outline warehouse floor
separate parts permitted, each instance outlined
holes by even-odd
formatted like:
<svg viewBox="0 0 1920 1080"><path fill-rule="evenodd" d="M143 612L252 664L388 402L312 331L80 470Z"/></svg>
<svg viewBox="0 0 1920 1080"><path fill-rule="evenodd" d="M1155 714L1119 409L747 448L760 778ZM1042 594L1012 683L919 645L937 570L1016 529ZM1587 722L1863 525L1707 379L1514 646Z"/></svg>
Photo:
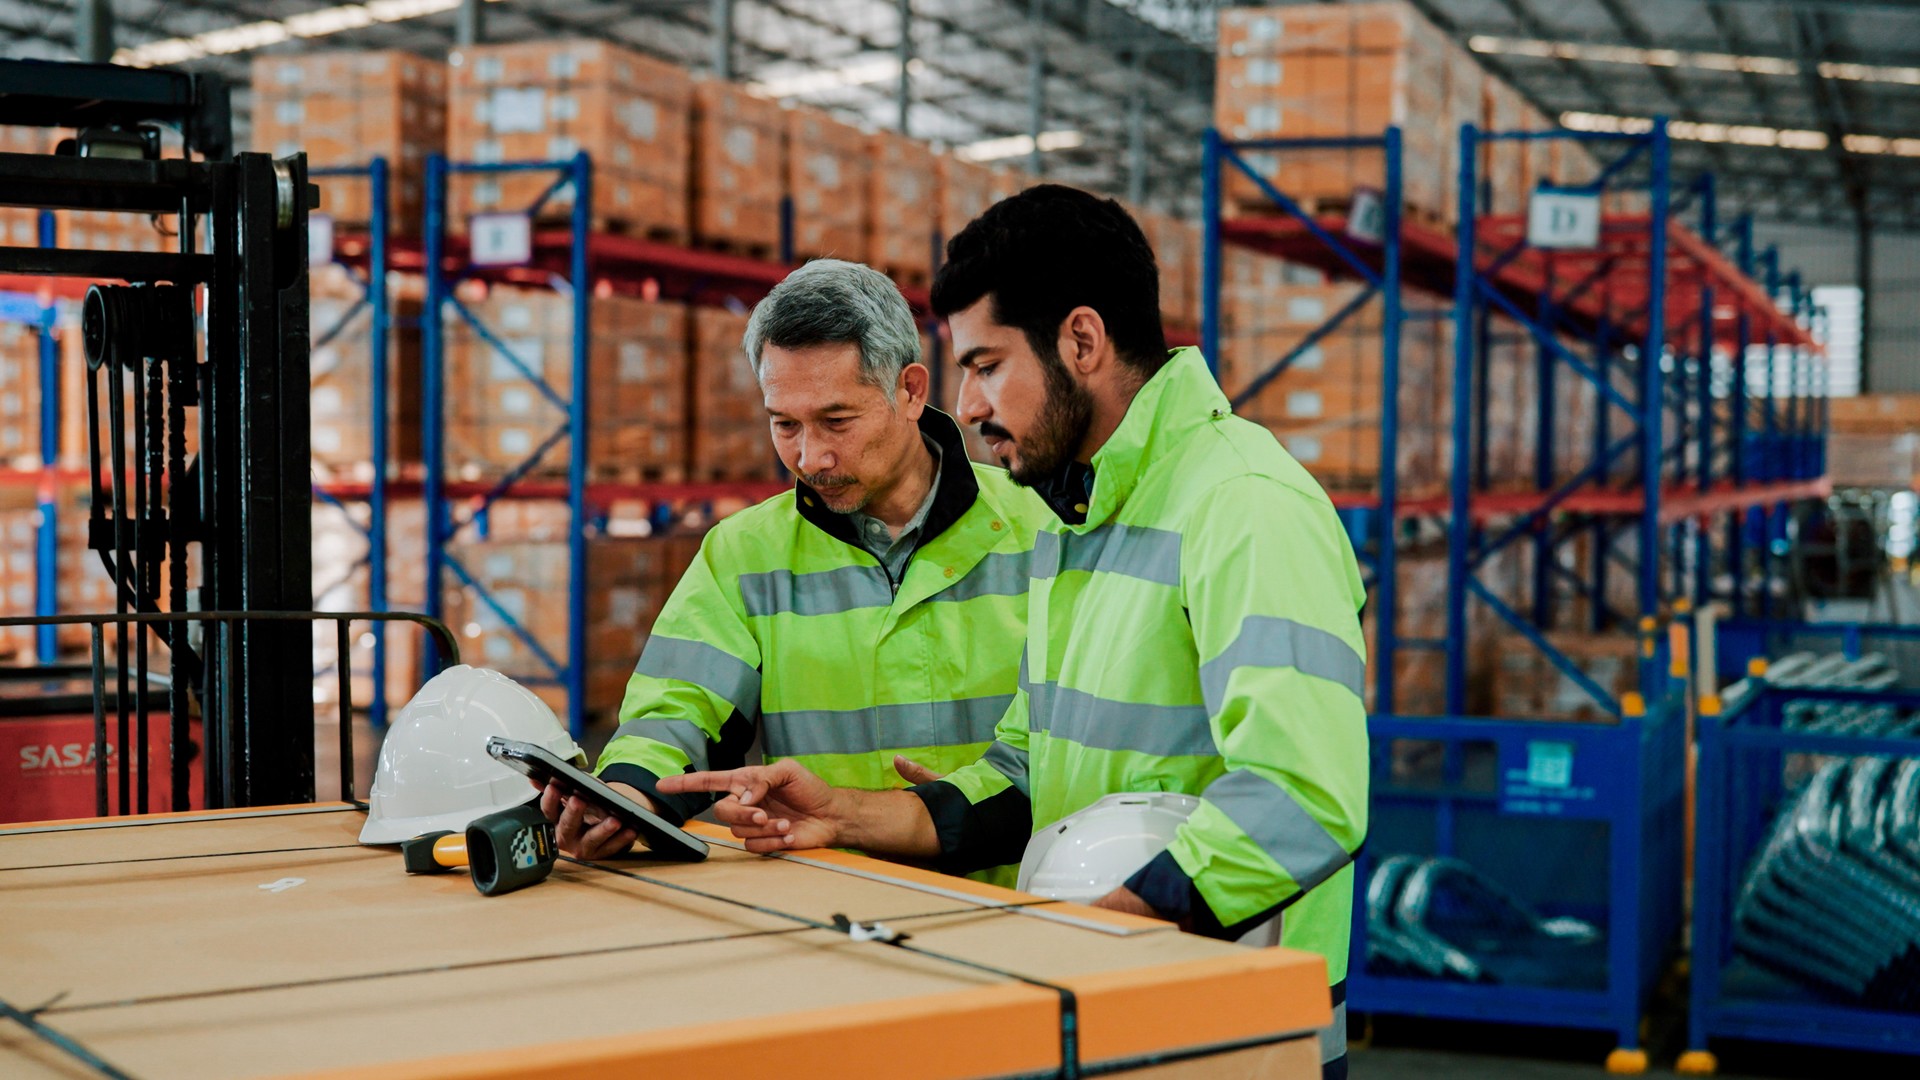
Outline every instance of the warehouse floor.
<svg viewBox="0 0 1920 1080"><path fill-rule="evenodd" d="M1351 1073L1354 1080L1605 1080L1604 1062L1614 1040L1599 1034L1558 1029L1381 1018L1353 1049ZM1777 1045L1735 1044L1715 1046L1724 1080L1914 1080L1913 1058L1838 1052ZM1673 1063L1685 1047L1684 1023L1677 1009L1661 1009L1664 1021L1651 1034L1652 1076L1674 1076ZM1504 1053L1488 1053L1488 1047L1503 1047Z"/></svg>

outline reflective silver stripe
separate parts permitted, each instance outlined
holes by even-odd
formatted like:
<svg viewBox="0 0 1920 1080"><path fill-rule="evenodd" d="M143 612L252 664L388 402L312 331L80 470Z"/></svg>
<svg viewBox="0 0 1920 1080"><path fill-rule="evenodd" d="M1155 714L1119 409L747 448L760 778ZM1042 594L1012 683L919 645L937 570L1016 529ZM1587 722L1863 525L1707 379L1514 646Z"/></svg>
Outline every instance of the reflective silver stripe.
<svg viewBox="0 0 1920 1080"><path fill-rule="evenodd" d="M846 566L831 570L800 574L785 569L740 576L738 587L748 616L768 616L784 613L806 616L835 614L867 607L889 607L892 602L892 593L883 571L878 566Z"/></svg>
<svg viewBox="0 0 1920 1080"><path fill-rule="evenodd" d="M1318 886L1351 861L1351 855L1284 789L1248 769L1234 769L1217 778L1201 796L1224 813L1305 890Z"/></svg>
<svg viewBox="0 0 1920 1080"><path fill-rule="evenodd" d="M761 672L745 661L709 643L655 634L649 637L635 669L636 673L656 678L691 682L727 700L739 714L749 718L758 714L761 683Z"/></svg>
<svg viewBox="0 0 1920 1080"><path fill-rule="evenodd" d="M1043 532L1036 537L1033 577L1038 578L1052 577L1065 570L1100 571L1171 586L1180 585L1180 555L1181 537L1178 532L1135 526L1115 524L1100 527L1084 534Z"/></svg>
<svg viewBox="0 0 1920 1080"><path fill-rule="evenodd" d="M1158 757L1195 756L1219 756L1204 705L1179 706L1132 703L1102 699L1088 693L1050 683L1029 685L1029 729L1046 732L1052 737L1066 739L1089 748L1112 751L1131 751Z"/></svg>
<svg viewBox="0 0 1920 1080"><path fill-rule="evenodd" d="M1030 796L1028 777L1028 753L996 739L983 756L984 760L1003 775L1024 795Z"/></svg>
<svg viewBox="0 0 1920 1080"><path fill-rule="evenodd" d="M707 769L709 740L705 732L691 721L642 717L626 721L617 728L612 738L616 740L623 737L635 736L659 742L682 750L696 770Z"/></svg>
<svg viewBox="0 0 1920 1080"><path fill-rule="evenodd" d="M960 579L930 599L936 602L960 602L984 596L1021 596L1027 593L1031 561L1028 553L995 552L987 555Z"/></svg>
<svg viewBox="0 0 1920 1080"><path fill-rule="evenodd" d="M1013 697L1009 694L941 702L882 705L849 710L795 710L766 713L762 725L766 753L775 756L799 756L819 754L858 754L926 746L949 746L988 742Z"/></svg>
<svg viewBox="0 0 1920 1080"><path fill-rule="evenodd" d="M1348 1050L1347 1035L1347 1004L1343 1001L1333 1007L1333 1020L1329 1026L1319 1030L1322 1065L1334 1061L1347 1054Z"/></svg>
<svg viewBox="0 0 1920 1080"><path fill-rule="evenodd" d="M1275 668L1291 667L1301 673L1333 681L1364 697L1365 660L1353 647L1333 633L1289 619L1254 614L1243 619L1237 638L1221 653L1201 666L1200 678L1204 699L1209 710L1216 713L1222 708L1228 683L1234 671L1242 667Z"/></svg>

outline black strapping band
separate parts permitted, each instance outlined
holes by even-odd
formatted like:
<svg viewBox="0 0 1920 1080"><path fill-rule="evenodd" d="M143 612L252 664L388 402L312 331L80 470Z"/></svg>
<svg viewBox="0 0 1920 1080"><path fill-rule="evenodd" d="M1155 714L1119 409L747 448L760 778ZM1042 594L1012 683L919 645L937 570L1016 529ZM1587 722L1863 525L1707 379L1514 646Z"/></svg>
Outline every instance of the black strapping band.
<svg viewBox="0 0 1920 1080"><path fill-rule="evenodd" d="M102 1076L117 1080L133 1080L131 1075L108 1063L74 1039L39 1022L38 1014L45 1009L22 1010L0 999L0 1016L18 1022L39 1038L79 1061Z"/></svg>

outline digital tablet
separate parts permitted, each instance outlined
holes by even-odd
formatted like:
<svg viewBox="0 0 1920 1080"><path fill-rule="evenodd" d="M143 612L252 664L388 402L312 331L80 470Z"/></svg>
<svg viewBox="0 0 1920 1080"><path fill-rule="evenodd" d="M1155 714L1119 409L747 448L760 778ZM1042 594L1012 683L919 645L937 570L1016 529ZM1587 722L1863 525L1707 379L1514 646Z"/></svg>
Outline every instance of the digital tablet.
<svg viewBox="0 0 1920 1080"><path fill-rule="evenodd" d="M570 795L576 795L635 830L654 857L679 861L702 861L708 856L708 845L614 790L600 780L535 744L496 736L488 739L487 751L491 757L544 785L555 782Z"/></svg>

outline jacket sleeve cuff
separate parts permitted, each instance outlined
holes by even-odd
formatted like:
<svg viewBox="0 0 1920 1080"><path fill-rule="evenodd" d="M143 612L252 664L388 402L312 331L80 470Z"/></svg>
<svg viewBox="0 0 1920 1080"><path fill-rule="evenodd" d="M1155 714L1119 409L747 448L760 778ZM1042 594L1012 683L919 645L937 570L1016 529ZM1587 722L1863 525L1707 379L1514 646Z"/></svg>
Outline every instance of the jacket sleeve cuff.
<svg viewBox="0 0 1920 1080"><path fill-rule="evenodd" d="M1011 786L975 804L956 786L944 781L934 781L907 788L926 805L942 852L934 865L944 873L963 874L1019 862L1032 831L1031 804L1023 793Z"/></svg>
<svg viewBox="0 0 1920 1080"><path fill-rule="evenodd" d="M1286 904L1282 903L1230 926L1223 926L1191 877L1181 867L1170 850L1164 850L1125 882L1125 887L1165 918L1198 935L1224 940L1236 940L1257 926L1275 916Z"/></svg>
<svg viewBox="0 0 1920 1080"><path fill-rule="evenodd" d="M604 782L626 784L643 792L653 801L661 816L676 826L682 825L689 819L704 811L714 801L705 793L683 794L663 794L658 789L656 776L642 767L629 763L614 763L605 767L597 776Z"/></svg>

